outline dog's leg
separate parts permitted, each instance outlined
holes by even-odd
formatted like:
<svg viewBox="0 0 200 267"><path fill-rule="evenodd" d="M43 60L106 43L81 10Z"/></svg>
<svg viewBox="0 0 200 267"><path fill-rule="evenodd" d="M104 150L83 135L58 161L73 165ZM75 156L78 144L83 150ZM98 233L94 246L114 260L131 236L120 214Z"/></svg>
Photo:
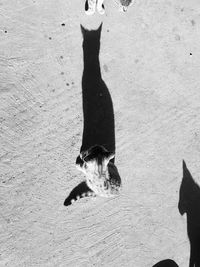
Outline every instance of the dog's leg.
<svg viewBox="0 0 200 267"><path fill-rule="evenodd" d="M98 0L97 3L97 9L99 13L99 14L103 15L105 12L104 3L103 5L104 0Z"/></svg>
<svg viewBox="0 0 200 267"><path fill-rule="evenodd" d="M93 15L95 13L96 1L97 0L86 0L85 7L85 13L88 15Z"/></svg>

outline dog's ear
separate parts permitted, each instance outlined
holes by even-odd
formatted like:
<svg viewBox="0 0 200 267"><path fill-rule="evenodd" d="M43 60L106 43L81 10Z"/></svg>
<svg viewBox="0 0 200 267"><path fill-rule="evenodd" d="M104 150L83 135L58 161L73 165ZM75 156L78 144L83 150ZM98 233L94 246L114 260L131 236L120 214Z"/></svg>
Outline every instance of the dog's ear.
<svg viewBox="0 0 200 267"><path fill-rule="evenodd" d="M84 37L88 31L87 29L86 29L80 24L81 31L83 36Z"/></svg>
<svg viewBox="0 0 200 267"><path fill-rule="evenodd" d="M113 152L108 152L108 156L107 157L108 161L109 161L115 157L115 153Z"/></svg>
<svg viewBox="0 0 200 267"><path fill-rule="evenodd" d="M97 30L97 31L99 34L100 36L101 34L102 28L103 22L102 22Z"/></svg>
<svg viewBox="0 0 200 267"><path fill-rule="evenodd" d="M191 207L195 206L198 202L199 204L200 196L200 188L193 178L184 160L183 161L183 176L181 184L179 191L179 199L178 208L181 215L191 210Z"/></svg>
<svg viewBox="0 0 200 267"><path fill-rule="evenodd" d="M111 160L115 157L115 153L113 152L105 152L105 157L104 158L106 166L109 162Z"/></svg>

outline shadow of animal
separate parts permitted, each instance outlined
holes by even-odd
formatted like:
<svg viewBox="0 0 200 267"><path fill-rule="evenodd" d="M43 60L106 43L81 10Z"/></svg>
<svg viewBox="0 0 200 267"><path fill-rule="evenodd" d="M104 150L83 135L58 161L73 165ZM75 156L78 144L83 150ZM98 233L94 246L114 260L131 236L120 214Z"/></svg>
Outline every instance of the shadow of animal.
<svg viewBox="0 0 200 267"><path fill-rule="evenodd" d="M81 152L87 150L91 147L97 144L105 147L108 151L115 152L115 143L114 114L112 100L108 89L105 83L102 78L101 73L99 58L100 46L100 39L102 27L102 23L99 28L95 30L90 31L85 29L81 25L81 29L83 37L83 52L84 66L82 80L82 92L83 110L84 124L82 140Z"/></svg>
<svg viewBox="0 0 200 267"><path fill-rule="evenodd" d="M167 260L163 260L159 262L152 266L155 267L179 267L176 263L175 261L174 263L174 261L170 259L165 259Z"/></svg>
<svg viewBox="0 0 200 267"><path fill-rule="evenodd" d="M185 161L183 161L183 175L182 182L180 187L178 208L181 215L185 214L186 212L187 218L187 230L188 236L190 243L190 258L189 267L200 267L200 188L196 182L194 180L191 174L186 165Z"/></svg>
<svg viewBox="0 0 200 267"><path fill-rule="evenodd" d="M82 80L82 90L83 112L84 124L83 128L82 143L79 155L76 160L76 166L86 175L86 180L82 182L80 188L78 185L70 194L67 203L73 199L79 198L80 194L84 195L92 191L94 194L106 197L118 194L121 183L121 179L117 169L114 163L115 155L115 138L114 115L112 100L108 89L102 78L99 59L100 45L100 40L102 27L102 23L97 30L86 30L81 24L81 29L83 37L83 54L84 66Z"/></svg>

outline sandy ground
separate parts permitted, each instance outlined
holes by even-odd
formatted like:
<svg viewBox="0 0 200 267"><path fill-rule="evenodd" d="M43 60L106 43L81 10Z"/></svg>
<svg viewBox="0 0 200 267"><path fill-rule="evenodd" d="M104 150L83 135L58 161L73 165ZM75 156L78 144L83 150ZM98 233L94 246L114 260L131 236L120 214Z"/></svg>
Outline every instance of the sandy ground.
<svg viewBox="0 0 200 267"><path fill-rule="evenodd" d="M151 266L160 260L170 258L174 260L182 267L188 266L189 244L186 232L186 216L181 217L177 209L179 189L182 177L182 159L184 158L194 178L199 180L200 136L200 4L193 0L137 0L127 13L119 13L113 1L106 0L106 15L89 17L84 14L84 0L2 0L0 4L0 178L0 241L0 266L18 267L41 266L127 266L144 267ZM80 149L83 123L82 115L81 82L83 68L82 49L81 23L90 29L96 28L103 21L100 58L103 78L109 89L113 102L115 114L116 154L116 164L122 177L123 187L122 194L118 197L107 199L101 198L83 199L68 207L63 207L63 202L69 193L84 177L77 171L74 163Z"/></svg>

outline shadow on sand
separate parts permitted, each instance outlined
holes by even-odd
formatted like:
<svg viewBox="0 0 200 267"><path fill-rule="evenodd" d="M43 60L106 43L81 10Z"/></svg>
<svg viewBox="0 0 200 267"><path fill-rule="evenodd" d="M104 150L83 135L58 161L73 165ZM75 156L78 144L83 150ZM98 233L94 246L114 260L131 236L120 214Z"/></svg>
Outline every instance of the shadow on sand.
<svg viewBox="0 0 200 267"><path fill-rule="evenodd" d="M194 180L186 165L185 161L183 161L183 175L182 182L180 187L178 208L181 215L185 214L186 212L187 218L187 231L190 243L190 260L189 267L200 267L200 188Z"/></svg>
<svg viewBox="0 0 200 267"><path fill-rule="evenodd" d="M99 59L100 45L100 40L102 27L102 23L97 30L92 30L90 31L86 29L81 25L81 29L83 38L83 53L84 67L82 79L82 89L83 113L84 123L82 139L82 145L80 149L80 154L76 160L76 165L82 167L84 162L81 156L86 151L90 151L91 147L98 146L102 151L106 150L110 153L115 153L115 137L114 114L112 100L108 89L102 78ZM71 200L78 196L80 197L87 196L88 192L91 193L92 191L88 186L86 182L83 182L73 189L64 203L66 206L71 204ZM114 158L112 158L108 164L108 169L112 181L121 184L121 179L114 163Z"/></svg>
<svg viewBox="0 0 200 267"><path fill-rule="evenodd" d="M174 263L174 261L170 259L165 259L167 260L163 260L152 266L155 267L179 267L176 263L175 261Z"/></svg>
<svg viewBox="0 0 200 267"><path fill-rule="evenodd" d="M101 35L102 23L97 30L88 31L81 26L81 30L83 35L83 49L84 67L82 81L82 94L83 106L84 126L82 140L82 144L80 152L86 151L91 147L95 145L101 145L109 151L115 152L115 139L114 120L114 116L112 100L108 89L106 85L101 76L100 64L99 60L100 42L100 37Z"/></svg>

